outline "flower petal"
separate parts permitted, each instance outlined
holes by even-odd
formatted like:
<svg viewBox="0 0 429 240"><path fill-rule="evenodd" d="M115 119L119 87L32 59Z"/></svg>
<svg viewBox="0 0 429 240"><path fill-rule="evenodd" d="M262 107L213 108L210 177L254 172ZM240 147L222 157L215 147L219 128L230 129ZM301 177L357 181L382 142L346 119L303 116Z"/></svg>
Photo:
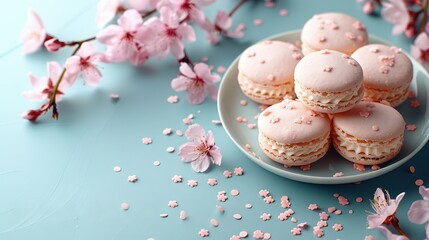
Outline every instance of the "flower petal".
<svg viewBox="0 0 429 240"><path fill-rule="evenodd" d="M98 28L102 28L103 27L114 18L117 12L118 7L120 6L120 1L122 0L100 0L97 7L96 22Z"/></svg>
<svg viewBox="0 0 429 240"><path fill-rule="evenodd" d="M370 229L375 228L382 225L385 220L385 217L381 216L377 214L367 215L368 229Z"/></svg>
<svg viewBox="0 0 429 240"><path fill-rule="evenodd" d="M195 172L204 172L208 169L210 165L210 161L208 157L206 156L200 156L198 159L192 162L191 163L192 167Z"/></svg>
<svg viewBox="0 0 429 240"><path fill-rule="evenodd" d="M408 217L411 222L417 224L422 224L429 221L429 201L423 200L420 200L413 202L408 212Z"/></svg>
<svg viewBox="0 0 429 240"><path fill-rule="evenodd" d="M82 58L86 58L90 56L95 52L97 47L91 43L89 42L84 42L81 46L78 52L77 51L77 55L81 56Z"/></svg>
<svg viewBox="0 0 429 240"><path fill-rule="evenodd" d="M419 188L419 192L423 199L427 201L429 201L429 188L425 188L424 186L420 186Z"/></svg>
<svg viewBox="0 0 429 240"><path fill-rule="evenodd" d="M199 85L195 85L195 83L193 86L188 89L188 93L187 95L188 101L192 104L201 104L205 99L205 95L204 86L200 84Z"/></svg>
<svg viewBox="0 0 429 240"><path fill-rule="evenodd" d="M400 235L393 234L390 230L383 226L379 226L378 228L381 232L385 234L387 239L390 240L408 240L408 238L404 236Z"/></svg>
<svg viewBox="0 0 429 240"><path fill-rule="evenodd" d="M197 146L195 143L191 142L189 142L182 144L179 148L179 152L178 154L182 162L191 162L196 160L199 156L198 152L196 150Z"/></svg>
<svg viewBox="0 0 429 240"><path fill-rule="evenodd" d="M212 100L216 101L217 99L218 91L218 87L212 84L210 85L206 85L207 91Z"/></svg>
<svg viewBox="0 0 429 240"><path fill-rule="evenodd" d="M66 68L68 72L73 73L80 73L81 69L80 63L81 59L81 57L75 55L68 58L67 59L65 63L65 68Z"/></svg>
<svg viewBox="0 0 429 240"><path fill-rule="evenodd" d="M58 81L62 71L61 66L58 62L55 62L51 61L53 62L48 62L47 65L48 72L49 78L53 83L56 83Z"/></svg>
<svg viewBox="0 0 429 240"><path fill-rule="evenodd" d="M118 20L118 25L122 27L124 30L128 32L132 32L137 31L143 22L142 16L139 13L136 9L128 9L130 10L126 10L123 14Z"/></svg>
<svg viewBox="0 0 429 240"><path fill-rule="evenodd" d="M216 146L213 146L211 150L210 149L209 153L212 158L213 163L219 166L221 165L222 159L222 154L221 156L220 148Z"/></svg>
<svg viewBox="0 0 429 240"><path fill-rule="evenodd" d="M173 40L169 42L169 45L170 51L176 58L180 60L181 59L184 57L184 46L181 40L179 39L173 39Z"/></svg>
<svg viewBox="0 0 429 240"><path fill-rule="evenodd" d="M176 91L183 91L187 90L189 86L192 82L193 81L183 76L179 76L179 77L172 80L171 85L172 89Z"/></svg>
<svg viewBox="0 0 429 240"><path fill-rule="evenodd" d="M91 64L91 65L83 69L82 73L85 83L91 86L95 86L96 85L100 82L102 75L98 68L95 65Z"/></svg>
<svg viewBox="0 0 429 240"><path fill-rule="evenodd" d="M180 72L185 76L189 78L191 78L191 79L196 77L196 74L194 72L187 63L182 62L179 68Z"/></svg>
<svg viewBox="0 0 429 240"><path fill-rule="evenodd" d="M190 140L196 142L195 140L202 138L205 136L205 131L203 127L198 124L193 124L189 126L185 133L185 136Z"/></svg>
<svg viewBox="0 0 429 240"><path fill-rule="evenodd" d="M112 45L117 44L124 33L124 31L120 26L114 25L109 25L109 26L104 29L103 29L96 35L96 39L101 43L107 45Z"/></svg>

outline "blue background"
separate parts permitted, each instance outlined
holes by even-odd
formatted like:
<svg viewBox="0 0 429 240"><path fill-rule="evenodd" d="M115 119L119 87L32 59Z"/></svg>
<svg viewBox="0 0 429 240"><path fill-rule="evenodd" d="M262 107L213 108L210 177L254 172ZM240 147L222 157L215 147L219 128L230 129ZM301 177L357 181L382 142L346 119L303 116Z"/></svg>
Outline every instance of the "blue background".
<svg viewBox="0 0 429 240"><path fill-rule="evenodd" d="M366 217L371 208L368 201L377 187L387 188L393 197L405 190L406 195L397 212L401 227L414 239L424 239L424 226L410 223L405 214L413 201L421 198L413 181L420 178L429 183L427 158L429 154L429 147L425 147L405 165L383 176L358 184L332 185L317 185L297 182L279 177L259 167L247 159L235 146L221 127L210 122L214 119L219 119L215 101L207 100L201 105L187 104L185 92L177 93L170 88L170 82L178 73L177 63L171 56L163 60L153 59L138 69L127 64L102 65L103 81L95 88L84 86L80 81L71 88L59 106L60 118L57 122L44 115L36 125L19 118L26 109L39 107L39 103L29 102L20 95L31 87L26 76L30 70L37 76L46 76L46 61L64 62L73 49L66 49L54 54L41 51L29 56L22 56L18 39L26 20L27 9L31 7L40 14L49 32L63 40L77 40L96 35L95 17L97 1L34 0L30 1L7 1L1 15L0 64L1 79L0 148L0 240L23 239L148 239L200 239L197 232L202 228L210 230L209 239L227 239L245 229L250 235L257 229L270 233L273 239L292 239L290 230L297 225L289 220L282 222L277 219L278 213L285 211L280 206L280 197L288 194L298 222L306 222L311 226L297 239L316 239L311 230L319 219L318 213L334 206L343 211L342 215L331 214L323 239L363 239L367 234L383 239L379 230L366 230ZM207 56L211 65L227 67L246 47L259 40L281 32L298 29L314 14L329 11L343 12L355 16L367 26L369 33L384 38L408 52L411 41L403 36L391 36L391 25L378 16L367 16L361 10L362 5L352 0L327 0L323 1L303 0L278 1L275 8L263 7L263 1L251 1L238 10L234 18L234 24L242 22L247 25L244 38L237 40L224 39L220 44L214 47L205 42L203 33L197 29L198 41L186 47L190 56L195 62ZM177 157L177 149L187 139L174 135L164 136L161 131L167 127L185 132L187 126L181 122L189 114L195 114L194 122L214 132L217 145L222 149L223 164L202 174L193 172L190 165L182 163ZM237 0L220 0L206 10L211 20L219 9L230 10ZM277 201L267 205L258 194L260 189L268 189ZM243 167L245 174L227 179L222 175L224 170L233 171L235 167ZM341 206L333 196L335 192L349 199L351 205ZM229 199L221 204L216 198L218 191L226 190ZM169 104L166 100L169 95L179 95L179 103ZM136 174L140 179L135 183L127 183L127 176ZM142 137L152 137L153 144L144 146L141 142ZM338 233L332 230L333 223L341 223L344 229ZM271 221L263 221L258 217L264 212L272 215ZM183 182L176 184L170 180L175 175L183 175ZM196 188L187 187L186 182L191 179L199 180ZM322 210L311 211L306 208L311 203L317 203ZM120 101L112 102L108 95L113 92L120 95ZM219 185L212 187L207 185L208 178L216 178ZM168 208L168 200L178 200L178 208ZM181 210L187 211L188 219L183 221L178 218ZM263 19L263 25L258 27L252 25L255 18ZM210 218L218 219L220 225L216 228L210 225ZM122 202L130 203L130 209L124 212L120 207ZM176 147L176 153L170 154L164 150L170 146ZM289 13L286 17L279 15L279 9L287 9ZM228 192L237 188L241 195L234 197ZM122 171L116 174L112 169L116 165L122 166ZM244 217L237 221L231 216L238 212ZM225 214L217 212L216 205L225 207ZM413 175L407 170L413 164L417 170ZM355 203L355 197L363 197L364 203ZM160 218L160 213L169 213L169 218ZM247 203L253 204L252 210L244 208ZM153 165L154 160L162 164L157 167Z"/></svg>

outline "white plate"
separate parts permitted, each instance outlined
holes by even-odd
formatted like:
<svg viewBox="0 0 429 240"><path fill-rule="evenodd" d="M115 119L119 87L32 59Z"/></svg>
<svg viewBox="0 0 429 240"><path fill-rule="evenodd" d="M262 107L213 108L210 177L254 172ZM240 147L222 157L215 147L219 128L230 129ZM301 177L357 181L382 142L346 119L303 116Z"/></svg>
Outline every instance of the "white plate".
<svg viewBox="0 0 429 240"><path fill-rule="evenodd" d="M403 115L406 122L417 126L417 130L412 132L405 130L405 140L404 145L400 153L395 158L388 162L381 165L381 169L377 170L372 170L368 167L362 172L355 170L352 163L344 159L332 148L328 152L322 159L311 165L311 170L307 171L303 171L298 167L286 168L282 165L271 160L261 151L257 140L258 130L248 128L247 124L250 123L256 123L254 116L260 112L258 108L259 104L253 102L244 95L239 87L237 79L238 72L237 68L238 64L238 56L226 72L220 86L218 98L218 109L222 123L227 133L240 150L250 159L257 164L267 170L284 177L303 182L323 184L336 184L357 182L373 178L382 175L395 169L403 164L414 156L426 143L429 137L429 112L427 108L429 101L427 93L429 93L429 75L417 61L411 58L414 69L414 74L410 89L416 93L416 98L420 103L420 107L416 108L411 108L409 102L413 99L408 99L396 109ZM268 39L284 41L294 43L300 39L300 31L292 31L279 34L268 38ZM368 41L371 43L391 44L381 39L371 36ZM235 120L239 115L247 119L249 123L239 123ZM345 175L341 177L332 177L336 172L341 172ZM247 100L247 106L241 106L240 100ZM244 146L249 143L252 148L249 152ZM254 152L256 156L251 153Z"/></svg>

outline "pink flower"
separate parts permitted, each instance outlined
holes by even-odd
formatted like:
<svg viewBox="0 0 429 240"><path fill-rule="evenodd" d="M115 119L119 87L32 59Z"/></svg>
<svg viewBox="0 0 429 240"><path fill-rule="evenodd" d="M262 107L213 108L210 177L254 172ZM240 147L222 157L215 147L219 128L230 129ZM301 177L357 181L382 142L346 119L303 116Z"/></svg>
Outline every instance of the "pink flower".
<svg viewBox="0 0 429 240"><path fill-rule="evenodd" d="M187 19L194 22L199 26L203 26L205 22L205 15L203 11L198 7L201 6L207 6L216 1L214 0L170 0L171 3L173 3L175 11L177 11L177 12L181 19Z"/></svg>
<svg viewBox="0 0 429 240"><path fill-rule="evenodd" d="M80 74L82 74L85 83L92 86L98 84L101 78L101 73L95 64L95 63L101 59L103 55L99 53L94 53L97 47L88 42L84 42L81 46L76 55L69 57L66 62L65 66L68 72L74 76L72 79L69 79L71 86L73 83Z"/></svg>
<svg viewBox="0 0 429 240"><path fill-rule="evenodd" d="M384 226L378 226L377 228L383 233L386 235L386 239L389 240L409 240L408 238L402 235L397 235L392 233L389 229Z"/></svg>
<svg viewBox="0 0 429 240"><path fill-rule="evenodd" d="M49 76L48 78L44 77L36 78L30 72L29 76L30 82L33 88L33 89L29 91L23 92L23 96L28 99L35 100L50 100L52 94L54 89L55 85L59 79L62 71L60 64L56 62L48 62L47 67ZM70 85L67 79L70 77L67 73L63 77L63 79L58 88L55 101L60 101L64 91L70 87Z"/></svg>
<svg viewBox="0 0 429 240"><path fill-rule="evenodd" d="M148 20L148 24L151 29L156 32L154 40L156 40L152 46L154 49L154 54L155 54L162 58L168 53L170 52L178 59L182 59L184 56L184 45L182 40L186 40L192 42L196 40L194 29L185 22L181 23L183 19L178 14L168 7L162 7L159 12L160 12L160 18L153 18Z"/></svg>
<svg viewBox="0 0 429 240"><path fill-rule="evenodd" d="M28 12L28 19L26 25L23 30L21 34L21 41L23 44L23 53L27 54L32 53L39 49L43 44L47 37L47 33L45 29L42 21L38 14L34 11L30 9Z"/></svg>
<svg viewBox="0 0 429 240"><path fill-rule="evenodd" d="M114 18L117 12L121 5L122 0L100 0L98 4L96 18L96 23L98 28L102 28Z"/></svg>
<svg viewBox="0 0 429 240"><path fill-rule="evenodd" d="M423 32L419 34L415 40L414 44L411 47L411 55L424 65L423 66L429 71L429 38L428 33L424 32Z"/></svg>
<svg viewBox="0 0 429 240"><path fill-rule="evenodd" d="M383 2L382 15L386 20L394 24L394 26L392 30L392 34L397 35L402 33L406 31L411 19L406 5L405 4L403 0L390 0L386 2Z"/></svg>
<svg viewBox="0 0 429 240"><path fill-rule="evenodd" d="M134 56L134 54L142 54L142 52L146 53L145 47L142 41L146 37L150 37L150 35L147 31L148 29L143 24L143 20L141 16L135 9L131 9L124 12L122 16L118 20L118 25L110 25L106 28L100 31L97 35L97 40L101 43L108 46L106 56L108 57L108 61L117 62L124 61Z"/></svg>
<svg viewBox="0 0 429 240"><path fill-rule="evenodd" d="M239 24L234 31L227 31L231 28L232 24L232 20L230 16L226 12L222 11L218 11L217 15L216 16L214 25L208 28L206 32L206 37L211 44L215 44L219 42L220 38L220 34L233 38L240 38L244 35L243 31L245 27L245 25L243 24ZM207 22L206 24L207 26L211 23Z"/></svg>
<svg viewBox="0 0 429 240"><path fill-rule="evenodd" d="M199 104L204 101L206 92L210 95L213 100L216 100L218 88L213 84L221 80L220 79L219 75L215 74L212 75L209 66L204 63L199 63L194 66L194 72L187 63L181 63L180 69L181 75L171 81L171 87L176 91L187 91L188 101L193 104Z"/></svg>
<svg viewBox="0 0 429 240"><path fill-rule="evenodd" d="M410 221L416 224L418 224L429 223L429 188L425 188L424 186L420 186L419 188L419 192L423 199L424 200L418 200L412 203L412 204L408 212L408 217Z"/></svg>
<svg viewBox="0 0 429 240"><path fill-rule="evenodd" d="M44 45L48 52L54 52L58 51L58 50L66 45L64 42L60 41L56 38L52 38L44 42Z"/></svg>
<svg viewBox="0 0 429 240"><path fill-rule="evenodd" d="M404 192L398 195L395 200L390 199L390 195L387 191L383 192L383 189L377 188L374 194L374 198L371 202L372 208L377 212L367 217L368 224L368 228L371 229L382 225L383 224L390 224L395 217L396 219L395 214L399 204L405 194Z"/></svg>
<svg viewBox="0 0 429 240"><path fill-rule="evenodd" d="M135 9L138 11L144 11L147 7L151 5L151 2L156 2L153 0L127 0L127 2L130 8Z"/></svg>
<svg viewBox="0 0 429 240"><path fill-rule="evenodd" d="M222 156L219 148L215 145L213 133L209 130L205 135L205 131L199 124L194 124L189 126L185 134L187 138L192 141L182 144L179 148L179 154L180 159L184 162L191 162L192 167L194 171L199 172L205 172L209 167L211 162L217 165L221 165Z"/></svg>

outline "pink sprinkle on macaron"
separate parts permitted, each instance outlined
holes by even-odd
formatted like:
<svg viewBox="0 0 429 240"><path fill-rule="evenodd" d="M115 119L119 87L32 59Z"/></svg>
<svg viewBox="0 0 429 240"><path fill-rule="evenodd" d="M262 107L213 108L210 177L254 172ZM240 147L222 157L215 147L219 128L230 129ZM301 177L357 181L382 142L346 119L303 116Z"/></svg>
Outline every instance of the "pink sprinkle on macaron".
<svg viewBox="0 0 429 240"><path fill-rule="evenodd" d="M380 51L379 47L372 47L368 49L370 50L369 51L372 53L378 53Z"/></svg>
<svg viewBox="0 0 429 240"><path fill-rule="evenodd" d="M283 16L287 16L288 14L288 10L286 9L280 9L279 12L280 15Z"/></svg>
<svg viewBox="0 0 429 240"><path fill-rule="evenodd" d="M171 104L176 103L179 101L179 97L177 96L170 96L167 98L167 102L169 103L173 103Z"/></svg>
<svg viewBox="0 0 429 240"><path fill-rule="evenodd" d="M415 124L407 124L406 127L407 131L415 131L417 128Z"/></svg>
<svg viewBox="0 0 429 240"><path fill-rule="evenodd" d="M368 111L360 111L359 114L361 117L368 118L370 116L370 112Z"/></svg>
<svg viewBox="0 0 429 240"><path fill-rule="evenodd" d="M169 147L165 150L169 153L173 153L175 150L175 148L170 146L171 147Z"/></svg>
<svg viewBox="0 0 429 240"><path fill-rule="evenodd" d="M382 65L384 66L380 66L379 68L379 72L383 74L388 74L389 72L389 67Z"/></svg>
<svg viewBox="0 0 429 240"><path fill-rule="evenodd" d="M350 56L346 54L342 54L342 57L345 59L350 59Z"/></svg>
<svg viewBox="0 0 429 240"><path fill-rule="evenodd" d="M300 53L293 53L292 56L293 59L297 60L301 60L303 57L304 56Z"/></svg>
<svg viewBox="0 0 429 240"><path fill-rule="evenodd" d="M263 24L263 20L258 18L256 19L254 19L253 23L255 26L259 26Z"/></svg>
<svg viewBox="0 0 429 240"><path fill-rule="evenodd" d="M129 210L129 204L124 202L125 203L121 203L121 208L126 211L127 210Z"/></svg>
<svg viewBox="0 0 429 240"><path fill-rule="evenodd" d="M266 62L266 60L262 60L261 59L260 64L265 64Z"/></svg>
<svg viewBox="0 0 429 240"><path fill-rule="evenodd" d="M417 179L415 182L415 185L420 186L422 186L424 183L425 182L421 179Z"/></svg>
<svg viewBox="0 0 429 240"><path fill-rule="evenodd" d="M402 49L395 46L392 46L389 48L397 54L402 53Z"/></svg>
<svg viewBox="0 0 429 240"><path fill-rule="evenodd" d="M395 57L392 55L393 56L381 55L378 57L380 62L382 63L386 66L390 67L394 67L395 61Z"/></svg>
<svg viewBox="0 0 429 240"><path fill-rule="evenodd" d="M355 60L349 59L347 62L348 64L353 66L357 66L357 62Z"/></svg>
<svg viewBox="0 0 429 240"><path fill-rule="evenodd" d="M275 80L275 76L272 74L268 74L266 78L267 78L268 81L274 81Z"/></svg>
<svg viewBox="0 0 429 240"><path fill-rule="evenodd" d="M353 40L353 41L357 39L357 38L354 34L350 32L346 32L345 35L347 39L352 40Z"/></svg>
<svg viewBox="0 0 429 240"><path fill-rule="evenodd" d="M318 38L318 41L321 42L326 42L327 40L325 36L320 35Z"/></svg>
<svg viewBox="0 0 429 240"><path fill-rule="evenodd" d="M241 214L236 213L236 214L233 215L233 218L237 220L241 220L242 218Z"/></svg>
<svg viewBox="0 0 429 240"><path fill-rule="evenodd" d="M120 166L115 166L113 169L114 172L120 172L122 170Z"/></svg>
<svg viewBox="0 0 429 240"><path fill-rule="evenodd" d="M379 127L376 125L374 125L370 128L374 131L379 131Z"/></svg>
<svg viewBox="0 0 429 240"><path fill-rule="evenodd" d="M361 31L367 30L366 29L366 28L360 21L356 21L353 23L353 27L358 30Z"/></svg>
<svg viewBox="0 0 429 240"><path fill-rule="evenodd" d="M324 72L332 72L333 67L329 66L324 66L322 70Z"/></svg>
<svg viewBox="0 0 429 240"><path fill-rule="evenodd" d="M330 51L327 49L323 49L319 52L322 54L330 54Z"/></svg>
<svg viewBox="0 0 429 240"><path fill-rule="evenodd" d="M142 138L142 143L146 145L151 144L152 143L152 139L147 137L143 137L145 138Z"/></svg>
<svg viewBox="0 0 429 240"><path fill-rule="evenodd" d="M182 220L186 220L187 216L187 215L186 211L182 210L181 212L180 210L179 218Z"/></svg>

